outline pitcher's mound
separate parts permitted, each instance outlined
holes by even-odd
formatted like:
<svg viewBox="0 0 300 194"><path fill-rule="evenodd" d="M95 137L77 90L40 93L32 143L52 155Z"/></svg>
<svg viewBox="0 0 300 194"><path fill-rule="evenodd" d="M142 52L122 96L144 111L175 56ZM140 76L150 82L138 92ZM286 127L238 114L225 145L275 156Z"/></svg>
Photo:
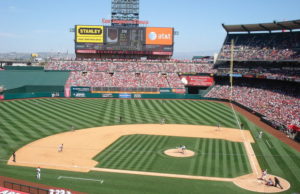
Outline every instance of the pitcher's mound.
<svg viewBox="0 0 300 194"><path fill-rule="evenodd" d="M167 149L169 150L165 150L164 153L165 154L169 156L176 157L190 157L195 155L195 152L194 152L190 150L185 150L183 154L181 151L182 150L176 149Z"/></svg>

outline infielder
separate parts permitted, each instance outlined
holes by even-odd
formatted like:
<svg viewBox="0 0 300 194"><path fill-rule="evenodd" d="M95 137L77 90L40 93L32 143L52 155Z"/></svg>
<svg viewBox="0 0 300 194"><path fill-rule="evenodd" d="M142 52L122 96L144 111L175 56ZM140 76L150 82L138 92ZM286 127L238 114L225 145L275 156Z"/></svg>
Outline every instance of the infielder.
<svg viewBox="0 0 300 194"><path fill-rule="evenodd" d="M165 118L161 118L161 124L165 124Z"/></svg>
<svg viewBox="0 0 300 194"><path fill-rule="evenodd" d="M63 144L60 144L58 147L58 152L62 152L63 150Z"/></svg>
<svg viewBox="0 0 300 194"><path fill-rule="evenodd" d="M16 162L16 155L14 151L13 154L13 162Z"/></svg>
<svg viewBox="0 0 300 194"><path fill-rule="evenodd" d="M275 181L274 187L277 187L277 184L282 190L283 188L280 183L279 179L276 177L274 177L274 181Z"/></svg>
<svg viewBox="0 0 300 194"><path fill-rule="evenodd" d="M41 177L41 171L40 167L37 167L36 171L36 175L37 179L40 179Z"/></svg>

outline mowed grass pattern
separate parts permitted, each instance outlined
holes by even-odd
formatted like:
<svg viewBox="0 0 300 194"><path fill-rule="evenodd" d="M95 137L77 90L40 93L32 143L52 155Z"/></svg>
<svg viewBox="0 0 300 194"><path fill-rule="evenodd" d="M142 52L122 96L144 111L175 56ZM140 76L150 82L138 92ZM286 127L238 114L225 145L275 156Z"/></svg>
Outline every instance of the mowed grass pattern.
<svg viewBox="0 0 300 194"><path fill-rule="evenodd" d="M237 128L236 123L232 118L232 113L230 109L222 104L205 101L153 100L133 100L111 99L33 99L29 100L4 101L0 103L0 155L2 160L8 159L13 151L30 142L50 135L70 130L72 125L77 129L101 126L125 124L160 123L161 118L165 118L166 123L209 125L215 125L219 122L224 126ZM119 116L123 117L122 123L119 123Z"/></svg>
<svg viewBox="0 0 300 194"><path fill-rule="evenodd" d="M143 100L109 99L32 99L28 100L0 101L0 175L26 179L28 181L38 182L34 177L35 169L15 166L7 166L6 163L12 152L33 141L54 134L70 130L72 125L77 129L101 126L124 124L160 123L161 117L165 118L167 124L217 125L218 121L223 126L227 127L238 128L234 115L231 109L223 104L206 101L180 100ZM203 193L254 193L239 188L232 184L210 181L198 181L129 175L112 173L90 172L85 174L73 172L49 170L43 169L42 179L40 183L73 189L89 193L145 193L146 189L150 193L198 193L203 190ZM282 193L288 194L300 191L300 153L282 142L265 131L262 139L257 138L258 133L261 129L241 115L237 114L239 120L244 124L244 128L250 130L256 141L252 146L262 168L267 168L269 173L285 178L291 183L291 190ZM236 168L247 170L242 164L236 166L234 157L226 158L226 154L218 154L212 155L204 154L200 156L210 158L211 164L200 158L192 162L190 167L186 174L198 173L208 175L224 177L235 176ZM217 153L237 149L232 146L227 147L223 141L208 143L208 140L200 139L191 146L200 147L199 151L205 147L206 151ZM56 178L61 175L94 178L105 177L106 184L100 185L89 182L79 182L75 180L61 181ZM140 169L158 169L155 163L149 162ZM223 161L223 165L231 164L226 168L218 168L212 169L213 166L217 167L217 161ZM126 167L136 168L136 164L147 163L138 159ZM122 123L117 122L120 115L124 118ZM211 145L210 149L203 145ZM176 141L176 146L181 143Z"/></svg>
<svg viewBox="0 0 300 194"><path fill-rule="evenodd" d="M184 174L201 176L224 177L235 177L250 173L251 171L247 156L244 147L242 143L232 142L224 140L212 139L194 138L167 136L139 135L131 135L127 136L123 136L93 159L99 161L98 167L129 170L158 172L167 173ZM186 145L188 149L195 151L195 156L187 158L177 158L166 156L163 152L164 150L177 147L181 144Z"/></svg>

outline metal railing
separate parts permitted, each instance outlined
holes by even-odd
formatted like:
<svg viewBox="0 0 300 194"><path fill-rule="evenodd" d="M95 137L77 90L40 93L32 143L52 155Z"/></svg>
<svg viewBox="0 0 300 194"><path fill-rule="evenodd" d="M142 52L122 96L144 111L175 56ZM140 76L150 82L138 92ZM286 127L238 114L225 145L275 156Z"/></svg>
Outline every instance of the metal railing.
<svg viewBox="0 0 300 194"><path fill-rule="evenodd" d="M17 183L8 181L4 181L4 187L10 189L16 190L29 193L32 194L48 194L49 192L49 190L47 189L40 188L27 185Z"/></svg>

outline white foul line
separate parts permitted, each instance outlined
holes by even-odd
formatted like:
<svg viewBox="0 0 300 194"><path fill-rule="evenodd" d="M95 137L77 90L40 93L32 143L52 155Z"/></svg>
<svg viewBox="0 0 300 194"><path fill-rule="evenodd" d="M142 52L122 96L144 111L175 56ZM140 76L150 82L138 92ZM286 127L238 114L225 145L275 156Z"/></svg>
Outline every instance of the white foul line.
<svg viewBox="0 0 300 194"><path fill-rule="evenodd" d="M101 179L92 179L84 178L72 177L64 176L60 176L56 179L63 179L63 178L67 179L71 179L82 180L91 181L100 182L101 184L105 181Z"/></svg>
<svg viewBox="0 0 300 194"><path fill-rule="evenodd" d="M270 149L271 148L273 147L269 144L268 140L267 139L266 142Z"/></svg>
<svg viewBox="0 0 300 194"><path fill-rule="evenodd" d="M244 140L245 143L246 141L242 128L241 130L241 126L235 111L233 106L231 101L230 104L233 112L235 116L235 118L237 122L239 128L242 136ZM253 168L254 166L254 170L256 174L257 176L258 174L258 172L252 157L251 158L251 154L249 154L250 160L252 164ZM251 144L250 145L251 147Z"/></svg>

